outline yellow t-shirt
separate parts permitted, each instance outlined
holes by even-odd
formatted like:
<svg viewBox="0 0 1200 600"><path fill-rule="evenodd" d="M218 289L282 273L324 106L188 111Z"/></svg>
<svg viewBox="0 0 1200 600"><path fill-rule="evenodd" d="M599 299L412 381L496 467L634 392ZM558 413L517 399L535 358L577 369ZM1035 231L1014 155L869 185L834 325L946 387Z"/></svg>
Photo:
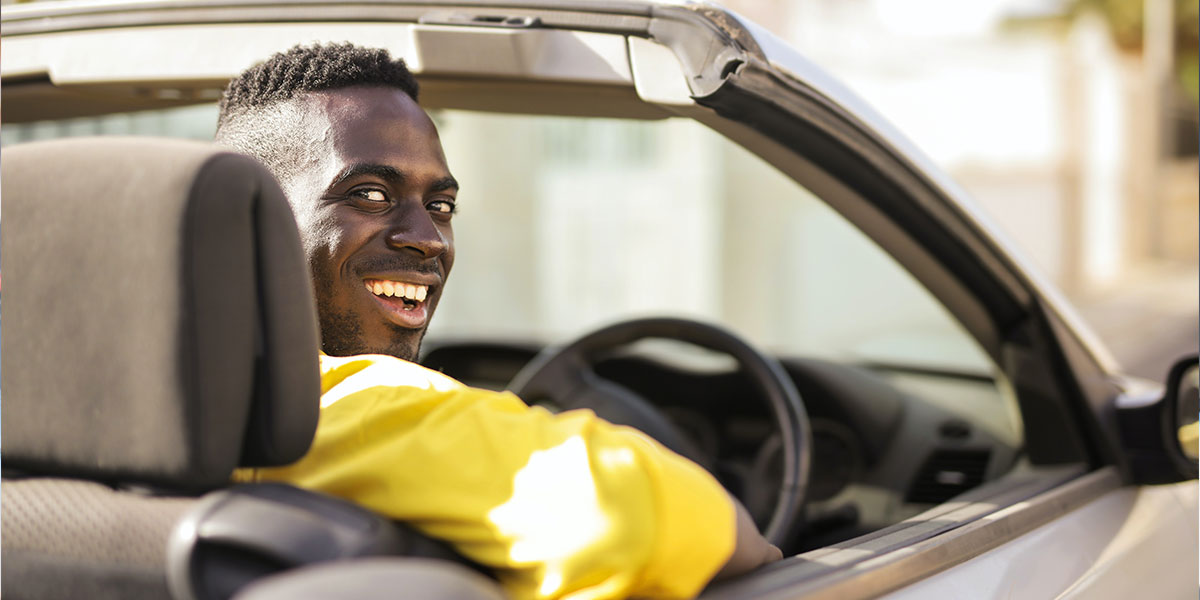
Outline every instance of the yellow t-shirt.
<svg viewBox="0 0 1200 600"><path fill-rule="evenodd" d="M322 390L320 419L313 445L301 460L287 467L239 470L234 477L241 481L282 481L352 500L379 513L406 522L430 536L447 541L467 557L494 568L507 592L514 598L685 598L695 596L734 552L736 530L734 508L725 491L707 472L634 429L609 424L585 409L554 415L539 407L529 407L514 395L472 388L416 364L387 356L332 357L321 355Z"/></svg>

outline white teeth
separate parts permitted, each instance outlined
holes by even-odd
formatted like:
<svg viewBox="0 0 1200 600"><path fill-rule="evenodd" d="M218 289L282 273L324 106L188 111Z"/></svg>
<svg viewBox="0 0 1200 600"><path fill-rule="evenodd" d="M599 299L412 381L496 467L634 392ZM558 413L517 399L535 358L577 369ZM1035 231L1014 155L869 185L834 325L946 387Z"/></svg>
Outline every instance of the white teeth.
<svg viewBox="0 0 1200 600"><path fill-rule="evenodd" d="M408 284L394 281L375 280L375 281L364 282L366 289L376 295L382 296L406 298L418 302L422 302L428 297L428 287L423 285Z"/></svg>

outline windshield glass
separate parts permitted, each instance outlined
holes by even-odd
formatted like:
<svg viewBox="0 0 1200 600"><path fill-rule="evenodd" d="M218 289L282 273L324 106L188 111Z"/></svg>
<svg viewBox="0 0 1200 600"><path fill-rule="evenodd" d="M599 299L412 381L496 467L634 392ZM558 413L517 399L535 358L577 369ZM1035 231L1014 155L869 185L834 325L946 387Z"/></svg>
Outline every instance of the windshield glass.
<svg viewBox="0 0 1200 600"><path fill-rule="evenodd" d="M449 110L433 110L451 170L462 186L455 228L457 255L454 272L430 330L430 338L556 343L615 320L648 315L687 315L725 324L778 354L904 365L986 374L994 371L985 354L934 298L877 246L806 189L734 143L687 118L652 121L515 115ZM126 134L211 139L216 116L215 105L6 126L0 132L4 145L64 136Z"/></svg>

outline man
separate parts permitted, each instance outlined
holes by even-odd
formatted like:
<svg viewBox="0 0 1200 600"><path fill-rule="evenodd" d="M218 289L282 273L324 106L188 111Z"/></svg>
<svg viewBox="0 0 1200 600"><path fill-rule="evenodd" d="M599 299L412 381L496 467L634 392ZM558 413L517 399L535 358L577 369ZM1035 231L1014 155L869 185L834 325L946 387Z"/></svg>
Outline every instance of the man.
<svg viewBox="0 0 1200 600"><path fill-rule="evenodd" d="M525 405L513 395L473 389L412 363L454 261L452 224L459 186L449 171L433 123L416 102L419 88L402 61L393 61L387 52L346 45L302 46L274 56L233 79L221 102L217 140L259 158L278 178L294 210L314 282L322 337L322 417L312 448L302 460L289 467L238 472L238 479L286 481L345 497L451 543L466 556L494 568L508 592L516 598L691 597L715 575L738 574L778 557L778 550L764 541L743 509L705 471L634 430L605 423L586 410L555 415Z"/></svg>

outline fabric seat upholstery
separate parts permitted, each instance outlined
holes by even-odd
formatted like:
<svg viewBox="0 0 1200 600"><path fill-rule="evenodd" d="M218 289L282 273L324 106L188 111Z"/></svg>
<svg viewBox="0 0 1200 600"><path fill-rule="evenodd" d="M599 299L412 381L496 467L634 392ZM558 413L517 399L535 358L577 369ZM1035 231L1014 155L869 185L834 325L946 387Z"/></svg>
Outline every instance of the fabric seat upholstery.
<svg viewBox="0 0 1200 600"><path fill-rule="evenodd" d="M2 268L7 282L2 359L3 557L4 598L167 597L163 560L170 528L199 492L226 485L234 467L283 465L302 457L312 440L319 410L318 332L310 283L292 213L272 176L253 160L205 143L133 138L94 138L47 142L4 148L2 192L6 213Z"/></svg>

